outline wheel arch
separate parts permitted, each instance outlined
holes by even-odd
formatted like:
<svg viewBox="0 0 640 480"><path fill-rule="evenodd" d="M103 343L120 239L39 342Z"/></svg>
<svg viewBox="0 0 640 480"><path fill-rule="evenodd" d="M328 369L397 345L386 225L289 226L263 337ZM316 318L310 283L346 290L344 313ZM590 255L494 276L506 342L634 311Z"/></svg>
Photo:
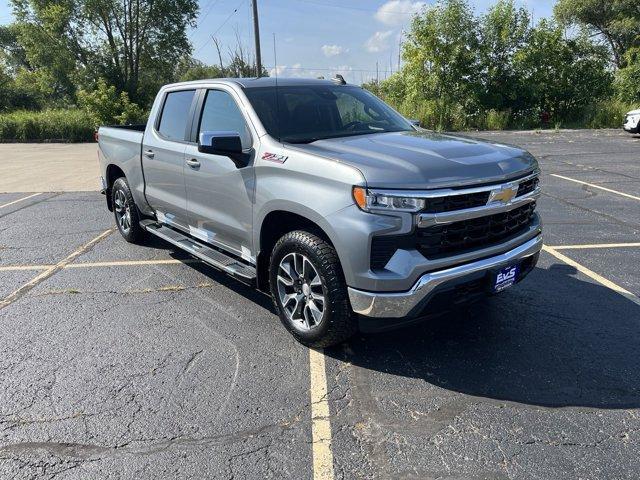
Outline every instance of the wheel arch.
<svg viewBox="0 0 640 480"><path fill-rule="evenodd" d="M310 219L308 216L286 209L279 209L271 211L265 215L260 224L259 231L259 235L257 239L258 254L256 259L257 263L258 281L258 288L264 291L268 291L269 285L269 263L272 250L278 240L287 233L297 230L303 230L314 234L326 241L335 248L335 245L326 229L320 223Z"/></svg>
<svg viewBox="0 0 640 480"><path fill-rule="evenodd" d="M107 187L105 192L106 196L107 204L109 211L113 211L113 208L111 194L111 190L114 183L118 178L124 177L126 178L124 171L118 166L114 164L109 164L106 169L106 181Z"/></svg>

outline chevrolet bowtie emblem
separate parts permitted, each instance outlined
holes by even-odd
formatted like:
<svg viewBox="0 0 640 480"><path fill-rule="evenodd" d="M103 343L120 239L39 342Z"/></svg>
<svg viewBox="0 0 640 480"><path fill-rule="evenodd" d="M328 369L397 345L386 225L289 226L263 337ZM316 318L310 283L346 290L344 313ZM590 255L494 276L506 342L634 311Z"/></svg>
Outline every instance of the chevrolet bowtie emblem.
<svg viewBox="0 0 640 480"><path fill-rule="evenodd" d="M499 189L492 190L489 197L488 204L492 203L499 202L506 204L509 203L517 194L518 188L517 184L516 186L511 185L509 186L505 186Z"/></svg>

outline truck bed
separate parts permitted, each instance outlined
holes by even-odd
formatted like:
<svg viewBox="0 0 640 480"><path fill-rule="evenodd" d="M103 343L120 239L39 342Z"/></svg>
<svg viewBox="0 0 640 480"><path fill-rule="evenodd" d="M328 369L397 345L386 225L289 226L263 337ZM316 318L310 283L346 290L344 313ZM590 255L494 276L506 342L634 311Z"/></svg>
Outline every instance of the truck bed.
<svg viewBox="0 0 640 480"><path fill-rule="evenodd" d="M125 126L108 126L100 127L98 131L98 137L99 147L103 155L111 163L117 165L126 171L125 166L130 165L134 163L140 166L141 152L145 125L129 125Z"/></svg>

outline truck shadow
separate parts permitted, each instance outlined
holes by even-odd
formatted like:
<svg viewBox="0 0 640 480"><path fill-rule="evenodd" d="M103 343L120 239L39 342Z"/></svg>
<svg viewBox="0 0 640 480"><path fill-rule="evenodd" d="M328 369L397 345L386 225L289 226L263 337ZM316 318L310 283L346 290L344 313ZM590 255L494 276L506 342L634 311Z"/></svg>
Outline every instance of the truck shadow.
<svg viewBox="0 0 640 480"><path fill-rule="evenodd" d="M419 379L444 389L479 397L547 407L586 407L607 409L640 408L640 306L607 288L575 278L573 267L555 264L547 269L537 268L522 284L497 297L488 299L465 310L456 311L418 326L381 334L357 337L348 346L326 350L327 354L371 372Z"/></svg>

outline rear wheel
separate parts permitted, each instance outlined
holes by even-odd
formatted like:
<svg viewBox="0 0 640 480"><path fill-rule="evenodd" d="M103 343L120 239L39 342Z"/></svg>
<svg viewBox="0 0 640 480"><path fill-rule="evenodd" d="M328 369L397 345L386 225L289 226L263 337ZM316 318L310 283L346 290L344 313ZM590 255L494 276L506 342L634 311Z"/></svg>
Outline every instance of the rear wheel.
<svg viewBox="0 0 640 480"><path fill-rule="evenodd" d="M131 243L141 243L145 240L146 233L139 223L140 216L127 181L125 177L119 177L114 183L111 190L113 210L117 227L124 239Z"/></svg>
<svg viewBox="0 0 640 480"><path fill-rule="evenodd" d="M356 320L348 302L347 290L339 260L334 248L320 237L305 231L295 231L285 234L276 244L271 255L270 266L270 283L272 298L281 321L297 340L310 347L325 347L342 343L356 332Z"/></svg>

